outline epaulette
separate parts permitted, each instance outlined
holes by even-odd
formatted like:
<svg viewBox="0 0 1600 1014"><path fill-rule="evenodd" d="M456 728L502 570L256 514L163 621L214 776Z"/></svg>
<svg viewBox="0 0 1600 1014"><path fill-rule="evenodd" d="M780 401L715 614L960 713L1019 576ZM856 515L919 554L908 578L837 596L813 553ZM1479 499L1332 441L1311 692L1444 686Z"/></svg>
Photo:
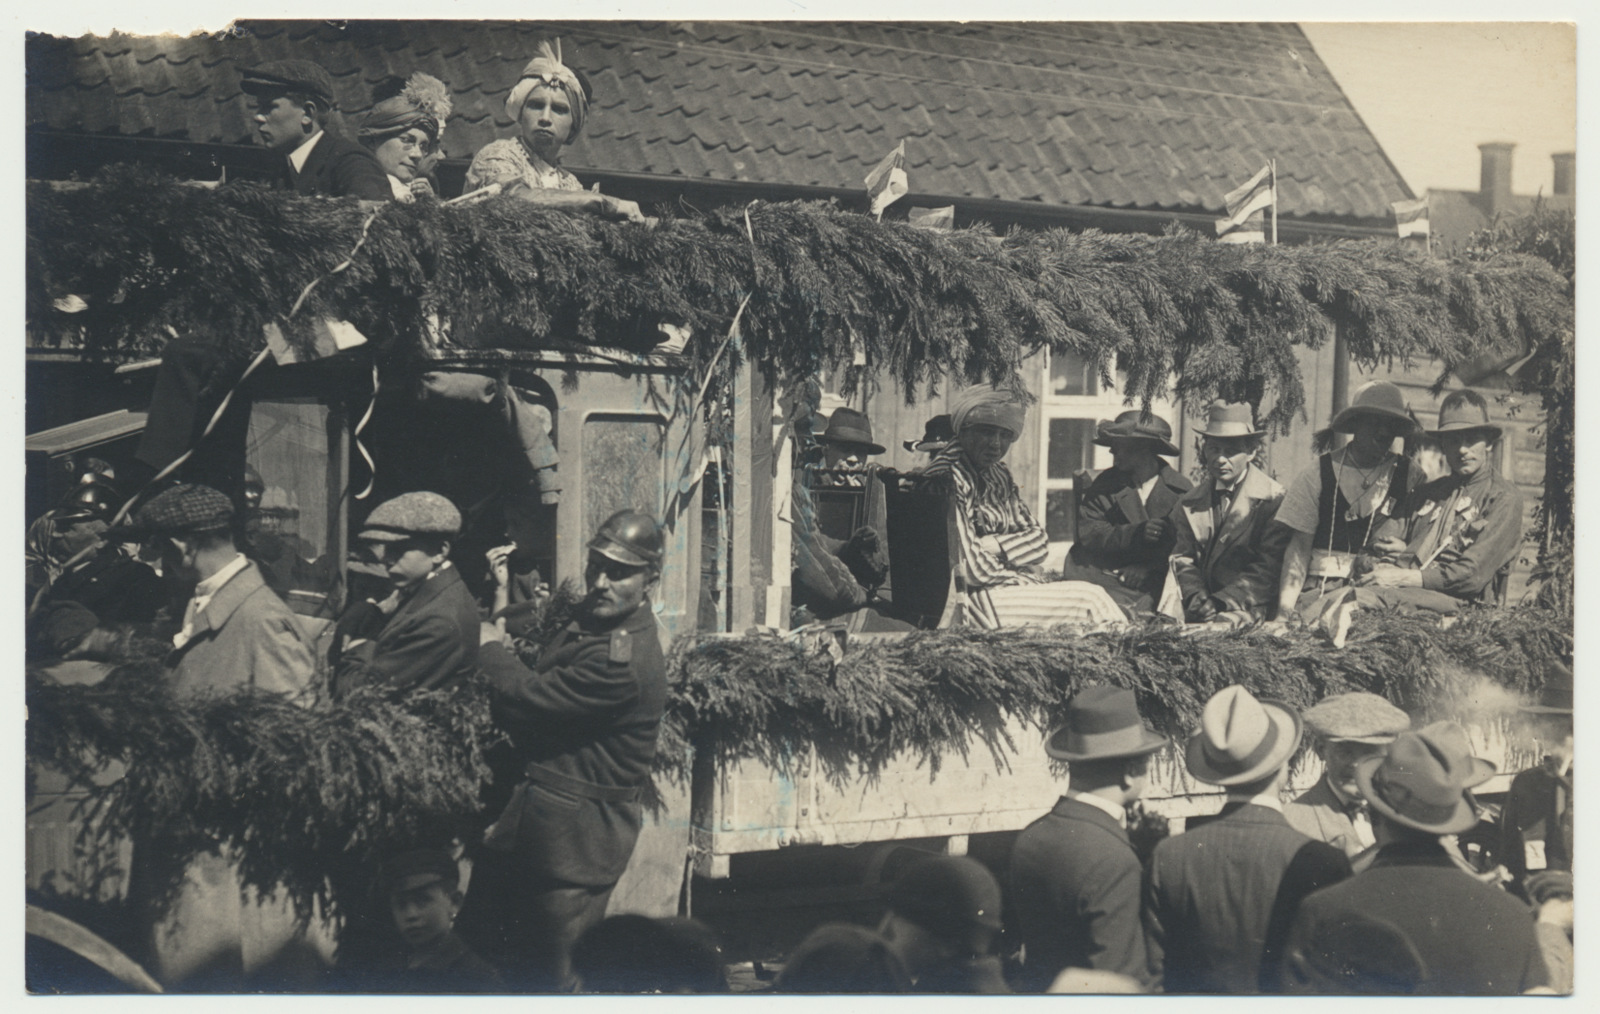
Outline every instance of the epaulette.
<svg viewBox="0 0 1600 1014"><path fill-rule="evenodd" d="M630 663L632 658L633 644L631 635L626 629L618 629L613 631L610 638L609 657L612 662Z"/></svg>

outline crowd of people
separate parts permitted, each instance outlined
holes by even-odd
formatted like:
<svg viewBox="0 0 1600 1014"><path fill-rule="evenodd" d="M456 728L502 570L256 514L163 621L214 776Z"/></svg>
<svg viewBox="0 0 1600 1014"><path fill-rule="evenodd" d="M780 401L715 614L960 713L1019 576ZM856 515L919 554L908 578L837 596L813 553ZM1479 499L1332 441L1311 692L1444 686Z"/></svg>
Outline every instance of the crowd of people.
<svg viewBox="0 0 1600 1014"><path fill-rule="evenodd" d="M509 737L516 777L481 842L419 843L373 873L394 929L383 959L337 969L340 988L406 992L593 991L715 992L728 989L721 945L699 922L605 913L636 843L667 692L666 663L652 602L666 545L656 518L624 508L593 531L576 613L529 665L512 648L506 625L545 592L512 574L516 544L488 551L494 601L481 605L451 559L467 526L459 507L438 492L410 491L379 504L358 527L350 580L367 582L322 641L313 640L274 587L247 482L242 500L175 470L238 368L199 339L168 346L131 487L152 489L124 521L115 471L100 462L28 533L29 653L37 659L106 661L131 655L130 631L159 633L174 696L252 689L316 706L374 692L401 696L487 676L495 722ZM774 987L787 992L1363 992L1475 994L1570 988L1572 785L1570 698L1530 708L1549 757L1514 782L1492 850L1468 848L1482 816L1470 791L1494 771L1447 722L1413 730L1407 715L1371 694L1339 695L1301 714L1234 685L1206 702L1201 727L1180 751L1192 777L1226 791L1223 811L1140 855L1129 841L1128 814L1147 786L1150 757L1170 744L1143 726L1130 691L1094 686L1078 693L1046 750L1071 769L1067 794L1017 838L1004 883L975 859L930 856L891 883L879 924L822 926L790 955ZM1204 479L1193 483L1166 461L1179 453L1166 420L1134 410L1098 427L1114 465L1091 483L1078 508L1077 539L1060 574L1045 573L1048 540L1003 459L1024 430L1025 402L990 384L965 389L912 447L930 456L911 481L949 499L965 623L1006 627L1024 610L1098 620L1162 613L1190 623L1321 622L1341 641L1354 607L1383 604L1446 614L1491 597L1521 538L1521 496L1490 464L1500 433L1475 391L1448 395L1434 431L1450 472L1430 482L1394 442L1424 435L1394 386L1372 383L1329 426L1352 437L1283 488L1259 467L1263 435L1247 405L1215 403L1200 434ZM426 198L450 104L448 87L425 74L383 82L353 141L330 130L335 88L326 70L306 60L277 60L244 73L262 142L283 157L284 183L298 192L397 202ZM590 85L546 43L508 94L505 111L519 132L476 153L466 187L624 220L643 218L635 204L584 190L559 159L586 119ZM829 538L802 518L796 525L794 601L822 620L872 613L882 629L911 629L893 610L884 516L871 512L847 538ZM454 373L433 378L435 394L491 404L527 457L531 499L550 505L561 492L547 417L496 378ZM822 431L818 484L858 489L882 452L864 413L840 408ZM190 913L247 906L221 844L206 877L185 882ZM1285 804L1286 774L1307 727L1316 735L1325 775L1311 791ZM1484 873L1485 855L1507 871L1503 880ZM162 970L160 931L147 958Z"/></svg>

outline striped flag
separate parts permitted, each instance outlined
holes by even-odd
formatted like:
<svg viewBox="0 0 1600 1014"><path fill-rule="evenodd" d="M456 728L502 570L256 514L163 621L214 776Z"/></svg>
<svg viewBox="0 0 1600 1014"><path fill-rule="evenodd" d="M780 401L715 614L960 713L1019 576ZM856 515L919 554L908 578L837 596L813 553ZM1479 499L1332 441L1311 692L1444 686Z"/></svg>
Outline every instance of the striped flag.
<svg viewBox="0 0 1600 1014"><path fill-rule="evenodd" d="M1225 220L1233 228L1243 224L1250 215L1275 204L1275 189L1270 162L1242 186L1226 194L1224 200L1228 214ZM1219 223L1218 232L1220 236L1226 231Z"/></svg>
<svg viewBox="0 0 1600 1014"><path fill-rule="evenodd" d="M1398 236L1402 238L1414 235L1430 236L1429 200L1426 195L1418 200L1392 202L1390 206L1395 218Z"/></svg>
<svg viewBox="0 0 1600 1014"><path fill-rule="evenodd" d="M908 192L908 181L904 166L905 147L903 139L895 149L883 158L864 180L874 216L880 218L885 208Z"/></svg>
<svg viewBox="0 0 1600 1014"><path fill-rule="evenodd" d="M955 205L936 208L912 208L909 213L909 222L913 226L934 231L948 231L954 228L955 210Z"/></svg>
<svg viewBox="0 0 1600 1014"><path fill-rule="evenodd" d="M1215 226L1218 236L1218 243L1266 243L1264 227L1264 212L1257 210L1244 217L1242 221L1236 222L1230 218L1215 219Z"/></svg>

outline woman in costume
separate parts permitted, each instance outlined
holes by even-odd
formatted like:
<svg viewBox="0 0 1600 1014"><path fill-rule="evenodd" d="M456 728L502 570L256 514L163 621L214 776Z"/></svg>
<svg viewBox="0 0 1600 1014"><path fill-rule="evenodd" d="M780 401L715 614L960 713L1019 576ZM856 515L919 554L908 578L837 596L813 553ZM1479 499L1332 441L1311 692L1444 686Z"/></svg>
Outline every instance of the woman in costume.
<svg viewBox="0 0 1600 1014"><path fill-rule="evenodd" d="M609 218L643 221L637 204L585 190L575 176L560 165L562 148L576 140L587 118L591 92L587 82L561 60L559 43L541 42L536 56L527 64L506 99L505 113L518 126L518 137L492 141L478 152L467 171L465 192L472 192L498 183L504 191L531 202L590 210Z"/></svg>
<svg viewBox="0 0 1600 1014"><path fill-rule="evenodd" d="M452 107L447 87L436 78L418 71L405 80L396 77L389 78L374 88L374 105L358 129L358 140L371 150L388 175L394 199L408 203L421 193L432 193L432 188L425 177L426 169L440 149L443 129Z"/></svg>

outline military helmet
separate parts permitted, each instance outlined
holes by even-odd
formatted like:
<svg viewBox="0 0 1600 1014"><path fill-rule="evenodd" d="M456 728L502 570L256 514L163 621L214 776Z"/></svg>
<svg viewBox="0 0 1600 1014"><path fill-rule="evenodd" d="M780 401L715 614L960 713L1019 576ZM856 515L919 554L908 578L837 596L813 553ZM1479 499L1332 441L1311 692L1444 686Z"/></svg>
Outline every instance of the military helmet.
<svg viewBox="0 0 1600 1014"><path fill-rule="evenodd" d="M90 473L83 476L79 483L72 488L57 506L54 516L57 521L72 522L91 520L100 520L109 522L121 503L121 496L114 487L95 474Z"/></svg>
<svg viewBox="0 0 1600 1014"><path fill-rule="evenodd" d="M628 509L616 513L604 522L587 545L589 549L618 562L632 566L659 565L663 556L664 540L660 527L649 513Z"/></svg>

